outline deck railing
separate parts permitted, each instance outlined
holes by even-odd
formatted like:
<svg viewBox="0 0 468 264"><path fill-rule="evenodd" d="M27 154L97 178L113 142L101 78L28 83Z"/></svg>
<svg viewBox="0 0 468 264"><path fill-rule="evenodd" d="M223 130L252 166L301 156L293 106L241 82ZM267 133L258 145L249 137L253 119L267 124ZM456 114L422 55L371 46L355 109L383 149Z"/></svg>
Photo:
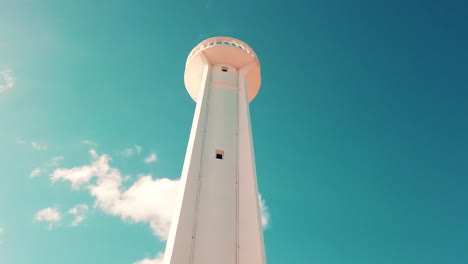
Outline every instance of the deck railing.
<svg viewBox="0 0 468 264"><path fill-rule="evenodd" d="M188 63L192 58L194 56L200 52L204 50L213 46L231 46L237 48L238 48L246 53L251 56L258 65L260 67L259 61L256 55L256 54L250 46L243 42L239 40L233 38L225 37L214 37L204 41L199 44L194 48L193 48L188 57L187 62Z"/></svg>

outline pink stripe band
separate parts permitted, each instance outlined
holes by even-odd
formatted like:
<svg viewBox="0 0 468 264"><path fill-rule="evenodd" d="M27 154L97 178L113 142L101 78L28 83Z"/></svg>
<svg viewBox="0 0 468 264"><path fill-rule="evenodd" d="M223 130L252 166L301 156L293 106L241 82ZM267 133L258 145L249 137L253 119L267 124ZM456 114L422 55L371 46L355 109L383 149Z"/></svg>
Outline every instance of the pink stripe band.
<svg viewBox="0 0 468 264"><path fill-rule="evenodd" d="M210 85L212 87L224 87L235 91L239 91L239 88L227 82L221 81L217 81L215 82L211 82Z"/></svg>

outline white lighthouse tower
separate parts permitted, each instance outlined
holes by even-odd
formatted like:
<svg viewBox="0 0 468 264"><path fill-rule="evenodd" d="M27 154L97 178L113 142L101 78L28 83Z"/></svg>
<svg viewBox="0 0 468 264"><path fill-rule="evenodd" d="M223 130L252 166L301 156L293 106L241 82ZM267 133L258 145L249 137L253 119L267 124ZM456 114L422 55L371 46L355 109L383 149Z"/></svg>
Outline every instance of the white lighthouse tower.
<svg viewBox="0 0 468 264"><path fill-rule="evenodd" d="M256 54L245 42L229 37L214 37L201 42L190 53L187 59L184 78L186 87L190 95L197 104L181 177L182 188L176 205L165 253L164 264L266 264L264 249L261 216L255 166L254 152L249 110L249 103L257 94L261 85L260 65Z"/></svg>

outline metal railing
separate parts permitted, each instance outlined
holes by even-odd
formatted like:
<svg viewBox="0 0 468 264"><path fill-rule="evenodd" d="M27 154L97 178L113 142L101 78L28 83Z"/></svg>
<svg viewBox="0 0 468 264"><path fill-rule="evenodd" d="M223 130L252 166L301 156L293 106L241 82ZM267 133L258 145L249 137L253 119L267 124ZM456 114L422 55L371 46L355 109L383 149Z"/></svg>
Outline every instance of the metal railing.
<svg viewBox="0 0 468 264"><path fill-rule="evenodd" d="M204 50L214 46L229 46L233 47L238 48L243 51L247 54L251 56L260 68L260 64L255 52L254 52L252 48L244 42L241 41L237 39L226 37L212 37L214 38L207 39L200 43L194 48L193 48L188 57L187 62L188 63L195 55Z"/></svg>

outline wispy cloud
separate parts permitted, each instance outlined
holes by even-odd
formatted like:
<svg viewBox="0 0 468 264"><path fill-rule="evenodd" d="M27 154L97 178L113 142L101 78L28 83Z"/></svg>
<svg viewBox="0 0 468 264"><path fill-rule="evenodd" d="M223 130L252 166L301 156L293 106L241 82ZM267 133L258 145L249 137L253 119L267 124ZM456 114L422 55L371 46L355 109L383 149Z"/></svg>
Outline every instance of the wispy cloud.
<svg viewBox="0 0 468 264"><path fill-rule="evenodd" d="M142 151L142 147L138 145L135 145L135 148L138 155L140 155Z"/></svg>
<svg viewBox="0 0 468 264"><path fill-rule="evenodd" d="M32 178L39 176L41 172L41 169L40 168L36 168L30 173L30 177L34 177Z"/></svg>
<svg viewBox="0 0 468 264"><path fill-rule="evenodd" d="M2 70L4 71L0 71L0 93L2 93L14 87L16 80L13 74L13 71L11 70Z"/></svg>
<svg viewBox="0 0 468 264"><path fill-rule="evenodd" d="M157 159L157 157L155 153L152 153L143 161L148 164L151 163L155 162Z"/></svg>
<svg viewBox="0 0 468 264"><path fill-rule="evenodd" d="M46 164L40 167L35 168L30 174L30 177L35 178L33 177L38 177L40 174L48 171L48 169L57 167L64 158L63 156L56 156L52 158L51 158L49 162Z"/></svg>
<svg viewBox="0 0 468 264"><path fill-rule="evenodd" d="M261 212L262 224L263 228L267 228L270 220L270 214L265 202L262 198L260 194L259 193L260 208Z"/></svg>
<svg viewBox="0 0 468 264"><path fill-rule="evenodd" d="M32 148L36 150L45 150L47 149L47 145L45 144L40 143L38 142L32 141L31 144Z"/></svg>
<svg viewBox="0 0 468 264"><path fill-rule="evenodd" d="M70 181L73 189L79 189L82 184L88 183L93 176L100 171L108 169L109 167L107 163L108 161L105 157L95 161L89 166L76 167L71 169L66 169L60 168L55 170L51 175L50 180L55 183L58 180L66 180Z"/></svg>
<svg viewBox="0 0 468 264"><path fill-rule="evenodd" d="M81 142L82 144L87 145L92 147L96 147L97 145L97 144L90 140L82 140Z"/></svg>
<svg viewBox="0 0 468 264"><path fill-rule="evenodd" d="M127 148L123 150L123 152L122 150L120 154L124 156L125 157L130 157L134 155L134 151L133 148Z"/></svg>
<svg viewBox="0 0 468 264"><path fill-rule="evenodd" d="M135 144L133 147L129 147L119 152L119 155L121 155L128 158L133 156L136 155L140 155L142 151L142 147L138 145Z"/></svg>
<svg viewBox="0 0 468 264"><path fill-rule="evenodd" d="M164 255L163 253L159 253L155 258L151 259L146 258L141 260L134 263L132 264L162 264L163 262Z"/></svg>
<svg viewBox="0 0 468 264"><path fill-rule="evenodd" d="M56 167L58 166L60 162L64 160L64 157L62 156L55 156L57 157L53 157L48 164L49 167Z"/></svg>
<svg viewBox="0 0 468 264"><path fill-rule="evenodd" d="M88 206L85 204L79 204L69 210L68 213L74 216L74 219L70 225L74 227L77 226L86 218L86 214L88 210Z"/></svg>
<svg viewBox="0 0 468 264"><path fill-rule="evenodd" d="M92 149L88 151L90 152L89 153L93 159L97 159L98 158L98 154L97 154L96 150Z"/></svg>
<svg viewBox="0 0 468 264"><path fill-rule="evenodd" d="M54 207L48 207L37 212L34 217L35 221L42 222L48 222L49 224L49 230L51 230L54 224L59 222L62 218L62 216L58 208Z"/></svg>
<svg viewBox="0 0 468 264"><path fill-rule="evenodd" d="M31 141L30 143L27 141L23 139L17 139L16 142L19 145L28 145L32 147L33 149L38 150L45 150L47 149L47 145L42 143L40 143L36 141Z"/></svg>

